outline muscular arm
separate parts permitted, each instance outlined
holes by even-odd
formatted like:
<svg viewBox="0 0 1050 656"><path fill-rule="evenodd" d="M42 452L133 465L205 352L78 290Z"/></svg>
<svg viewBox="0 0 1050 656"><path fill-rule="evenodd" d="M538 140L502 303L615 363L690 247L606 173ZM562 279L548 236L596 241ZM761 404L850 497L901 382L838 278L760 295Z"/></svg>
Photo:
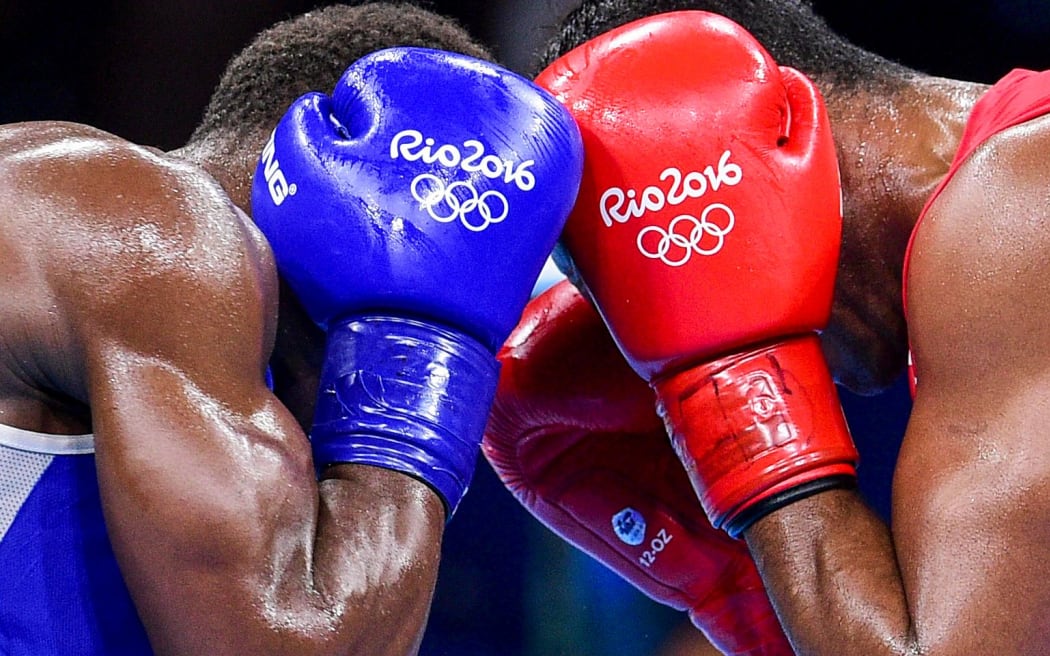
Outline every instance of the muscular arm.
<svg viewBox="0 0 1050 656"><path fill-rule="evenodd" d="M911 337L920 378L916 399L895 476L892 532L864 507L856 493L829 491L783 509L760 521L745 535L786 629L799 654L922 654L930 656L1045 653L1050 637L1046 609L1050 604L1050 448L1046 431L1050 421L1050 365L1045 354L1050 335L1050 176L1045 163L1050 124L1043 118L1001 136L974 154L943 194L918 233L909 281Z"/></svg>
<svg viewBox="0 0 1050 656"><path fill-rule="evenodd" d="M60 314L67 317L76 346L73 356L84 364L82 395L91 407L99 482L107 525L123 573L156 651L161 654L407 654L418 649L435 581L444 516L440 500L427 487L401 474L349 464L329 469L320 485L316 482L307 439L295 419L265 387L262 374L274 337L277 283L268 251L255 232L209 181L188 169L116 143L86 140L77 151L32 170L33 183L49 191L47 212L62 211L68 236L55 244L47 274L48 289ZM78 156L90 159L88 166L73 165Z"/></svg>

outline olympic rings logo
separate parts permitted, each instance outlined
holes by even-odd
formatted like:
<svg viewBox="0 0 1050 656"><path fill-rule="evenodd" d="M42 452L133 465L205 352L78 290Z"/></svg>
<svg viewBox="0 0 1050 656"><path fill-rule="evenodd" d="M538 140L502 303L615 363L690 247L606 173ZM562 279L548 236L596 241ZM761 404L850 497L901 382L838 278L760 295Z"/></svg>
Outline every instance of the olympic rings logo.
<svg viewBox="0 0 1050 656"><path fill-rule="evenodd" d="M699 219L689 214L682 214L673 219L666 230L658 226L648 226L640 231L637 238L638 249L647 258L660 260L668 266L677 267L687 264L693 253L702 256L711 256L722 250L727 236L735 227L735 214L726 204L714 203L705 208ZM724 226L708 218L715 210L725 214ZM659 238L653 251L646 246L646 237L650 235L655 235Z"/></svg>
<svg viewBox="0 0 1050 656"><path fill-rule="evenodd" d="M422 173L413 180L410 187L411 195L434 220L443 223L449 223L458 219L464 227L475 232L481 232L490 225L502 222L509 215L509 202L503 194L496 190L489 190L479 194L470 181L457 181L447 185L439 176L429 173ZM474 219L475 213L479 219Z"/></svg>

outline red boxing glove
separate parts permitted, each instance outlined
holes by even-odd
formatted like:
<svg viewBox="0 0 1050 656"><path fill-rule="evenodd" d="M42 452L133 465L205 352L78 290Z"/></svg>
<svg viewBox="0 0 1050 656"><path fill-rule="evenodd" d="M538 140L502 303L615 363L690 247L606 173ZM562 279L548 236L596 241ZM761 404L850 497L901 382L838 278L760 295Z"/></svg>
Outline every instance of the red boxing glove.
<svg viewBox="0 0 1050 656"><path fill-rule="evenodd" d="M499 354L502 368L498 391L483 444L483 452L512 493L535 517L563 538L612 569L654 600L687 612L695 625L726 654L760 656L792 655L746 546L713 528L697 504L688 479L670 445L654 407L653 391L628 367L592 306L565 280L530 303L519 325Z"/></svg>
<svg viewBox="0 0 1050 656"><path fill-rule="evenodd" d="M779 67L750 34L726 17L685 10L636 21L594 39L554 62L537 80L570 108L582 130L586 155L583 184L561 240L574 267L632 367L656 389L659 408L676 449L713 524L737 536L758 518L785 504L826 488L854 485L856 455L816 333L829 319L841 228L841 205L836 155L823 102L813 84L795 69Z"/></svg>

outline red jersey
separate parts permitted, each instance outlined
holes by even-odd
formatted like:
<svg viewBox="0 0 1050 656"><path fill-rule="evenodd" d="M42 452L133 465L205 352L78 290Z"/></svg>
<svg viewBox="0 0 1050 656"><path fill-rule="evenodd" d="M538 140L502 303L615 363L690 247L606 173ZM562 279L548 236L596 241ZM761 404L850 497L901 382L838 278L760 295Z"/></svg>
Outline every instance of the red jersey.
<svg viewBox="0 0 1050 656"><path fill-rule="evenodd" d="M903 277L904 283L903 298L905 313L907 317L907 276L912 246L917 232L926 213L956 172L972 153L989 138L1007 129L1046 114L1050 114L1050 71L1037 72L1019 69L1015 69L990 88L974 105L964 130L959 147L947 173L927 201L914 227L905 256ZM918 378L909 348L908 366L910 386L913 398Z"/></svg>

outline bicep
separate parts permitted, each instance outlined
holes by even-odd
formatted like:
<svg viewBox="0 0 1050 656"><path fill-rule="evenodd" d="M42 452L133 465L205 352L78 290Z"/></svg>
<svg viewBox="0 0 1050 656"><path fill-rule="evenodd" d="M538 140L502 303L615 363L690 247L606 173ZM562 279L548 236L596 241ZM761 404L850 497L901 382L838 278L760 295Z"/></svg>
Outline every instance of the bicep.
<svg viewBox="0 0 1050 656"><path fill-rule="evenodd" d="M263 372L272 345L276 310L276 279L272 267L236 214L219 203L206 220L174 225L139 219L133 231L117 230L123 241L116 256L89 274L94 282L89 295L63 291L82 346L86 386L96 440L98 478L108 530L123 573L153 640L165 635L186 639L185 627L196 626L202 636L210 633L208 624L228 612L248 617L275 569L292 572L306 570L313 546L318 498L307 439L296 422L265 386ZM210 234L198 233L204 223Z"/></svg>
<svg viewBox="0 0 1050 656"><path fill-rule="evenodd" d="M202 202L196 212L208 216L165 226L139 221L133 229L147 234L126 238L118 258L92 274L98 286L72 303L76 328L83 350L86 383L100 461L154 452L177 458L175 470L218 480L256 472L268 462L288 461L304 471L309 470L308 444L301 429L265 386L264 371L274 340L277 306L277 281L271 258L256 234L230 205ZM60 297L72 298L69 290Z"/></svg>
<svg viewBox="0 0 1050 656"><path fill-rule="evenodd" d="M210 390L190 371L178 363L124 350L111 355L119 360L105 368L107 380L92 384L92 412L96 437L96 459L107 520L117 547L124 529L133 532L127 536L167 540L173 550L185 555L193 550L203 554L244 553L232 543L242 531L248 536L262 518L292 514L308 517L311 504L316 505L316 493L307 440L292 417L260 381L240 380L232 374L224 386L221 375L215 373L214 384L226 387L221 394ZM292 513L280 511L285 503L292 504Z"/></svg>
<svg viewBox="0 0 1050 656"><path fill-rule="evenodd" d="M259 614L261 601L284 579L308 582L317 528L318 497L306 440L295 421L260 382L242 381L231 375L222 394L213 393L181 364L126 351L110 354L120 361L105 368L111 380L92 384L92 405L96 431L96 464L107 529L130 592L158 653L214 650L268 632ZM279 611L311 605L307 588L295 585L270 599ZM213 384L223 386L222 376L213 372Z"/></svg>
<svg viewBox="0 0 1050 656"><path fill-rule="evenodd" d="M895 475L893 534L917 633L933 653L1039 653L1050 636L1050 628L1040 618L1050 599L1050 479L1050 359L1046 354L1050 336L1050 180L1032 179L1030 171L1012 171L1002 162L1025 161L1021 141L1007 140L975 153L931 209L916 236L909 276L909 331L918 374L916 398Z"/></svg>

